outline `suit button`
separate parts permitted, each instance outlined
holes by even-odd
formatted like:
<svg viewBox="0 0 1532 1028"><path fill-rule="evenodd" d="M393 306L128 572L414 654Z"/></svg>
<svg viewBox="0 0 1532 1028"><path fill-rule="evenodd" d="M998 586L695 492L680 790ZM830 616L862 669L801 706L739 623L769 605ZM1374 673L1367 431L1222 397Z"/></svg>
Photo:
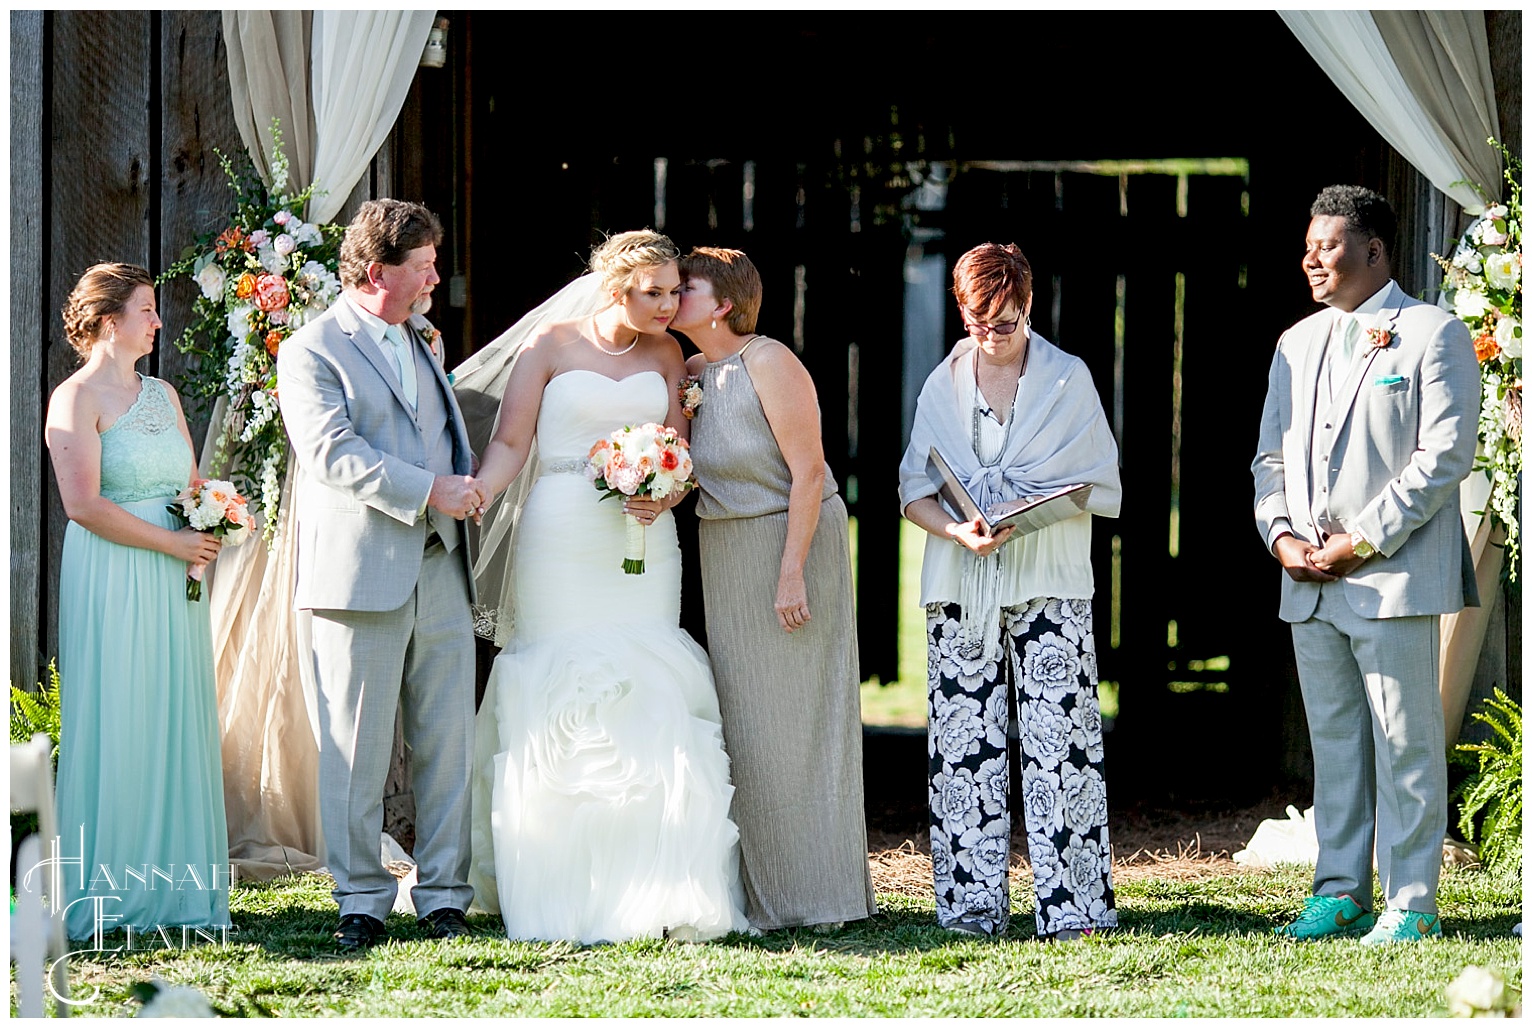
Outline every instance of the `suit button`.
<svg viewBox="0 0 1532 1028"><path fill-rule="evenodd" d="M1322 455L1320 459L1322 460L1320 461L1328 461L1328 455Z"/></svg>
<svg viewBox="0 0 1532 1028"><path fill-rule="evenodd" d="M1330 429L1332 424L1328 423L1327 422L1324 426L1325 429Z"/></svg>
<svg viewBox="0 0 1532 1028"><path fill-rule="evenodd" d="M415 462L415 466L418 468L423 468L424 466L423 462Z"/></svg>

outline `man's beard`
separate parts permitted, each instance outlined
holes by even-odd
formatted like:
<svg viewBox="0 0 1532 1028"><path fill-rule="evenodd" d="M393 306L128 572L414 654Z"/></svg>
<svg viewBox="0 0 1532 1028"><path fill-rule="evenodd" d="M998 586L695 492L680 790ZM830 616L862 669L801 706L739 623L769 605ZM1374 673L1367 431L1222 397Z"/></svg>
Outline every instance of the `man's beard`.
<svg viewBox="0 0 1532 1028"><path fill-rule="evenodd" d="M431 309L432 303L432 294L428 292L418 297L411 305L410 309L412 314L419 315L423 315Z"/></svg>

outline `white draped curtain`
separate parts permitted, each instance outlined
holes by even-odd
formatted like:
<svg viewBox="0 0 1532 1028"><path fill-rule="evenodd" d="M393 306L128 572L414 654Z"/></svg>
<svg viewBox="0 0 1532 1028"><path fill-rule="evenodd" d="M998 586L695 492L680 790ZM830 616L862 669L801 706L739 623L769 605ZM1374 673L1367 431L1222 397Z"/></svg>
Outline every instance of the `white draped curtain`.
<svg viewBox="0 0 1532 1028"><path fill-rule="evenodd" d="M1487 139L1501 139L1483 10L1284 11L1279 14L1320 67L1382 137L1440 191L1464 208L1485 201L1471 182L1493 199L1503 196L1501 157ZM1457 740L1492 612L1504 557L1499 532L1480 512L1487 508L1490 486L1484 475L1474 471L1462 485L1460 495L1465 531L1470 539L1482 606L1441 618L1441 691L1449 746Z"/></svg>
<svg viewBox="0 0 1532 1028"><path fill-rule="evenodd" d="M284 529L270 553L259 541L225 551L214 565L209 586L231 859L243 877L261 879L322 866L324 850L317 798L318 767L316 690L309 678L305 627L292 610L296 532ZM289 193L316 182L321 190L301 216L319 224L335 219L391 129L410 87L434 17L434 11L223 11L235 121L258 172L269 187L274 144L271 123L277 117L289 166ZM224 410L219 403L203 451L203 475L224 470L206 467ZM293 525L291 472L280 499L287 529Z"/></svg>

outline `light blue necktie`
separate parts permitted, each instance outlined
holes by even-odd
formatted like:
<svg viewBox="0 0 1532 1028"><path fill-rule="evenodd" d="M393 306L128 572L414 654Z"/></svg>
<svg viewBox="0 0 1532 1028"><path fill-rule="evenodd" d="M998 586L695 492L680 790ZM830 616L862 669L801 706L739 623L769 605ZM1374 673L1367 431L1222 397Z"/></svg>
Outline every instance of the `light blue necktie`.
<svg viewBox="0 0 1532 1028"><path fill-rule="evenodd" d="M405 339L399 326L389 325L385 331L383 339L388 345L386 352L391 354L393 364L405 397L412 409L417 406L418 392L415 364L411 348Z"/></svg>

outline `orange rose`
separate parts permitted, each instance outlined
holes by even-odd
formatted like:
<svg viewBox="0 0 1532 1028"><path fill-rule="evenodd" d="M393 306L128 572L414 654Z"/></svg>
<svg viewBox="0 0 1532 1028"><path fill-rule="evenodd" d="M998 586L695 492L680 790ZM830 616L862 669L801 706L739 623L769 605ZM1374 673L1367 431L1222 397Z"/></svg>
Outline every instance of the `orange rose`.
<svg viewBox="0 0 1532 1028"><path fill-rule="evenodd" d="M1495 339L1493 331L1486 330L1473 340L1474 347L1477 359L1482 362L1496 358L1500 352L1500 348Z"/></svg>
<svg viewBox="0 0 1532 1028"><path fill-rule="evenodd" d="M236 285L236 296L241 299L248 299L254 294L256 285L256 279L254 275L248 272L241 275Z"/></svg>
<svg viewBox="0 0 1532 1028"><path fill-rule="evenodd" d="M268 353L274 356L277 354L278 348L282 339L282 335L280 331L276 329L272 329L266 334L264 342Z"/></svg>

